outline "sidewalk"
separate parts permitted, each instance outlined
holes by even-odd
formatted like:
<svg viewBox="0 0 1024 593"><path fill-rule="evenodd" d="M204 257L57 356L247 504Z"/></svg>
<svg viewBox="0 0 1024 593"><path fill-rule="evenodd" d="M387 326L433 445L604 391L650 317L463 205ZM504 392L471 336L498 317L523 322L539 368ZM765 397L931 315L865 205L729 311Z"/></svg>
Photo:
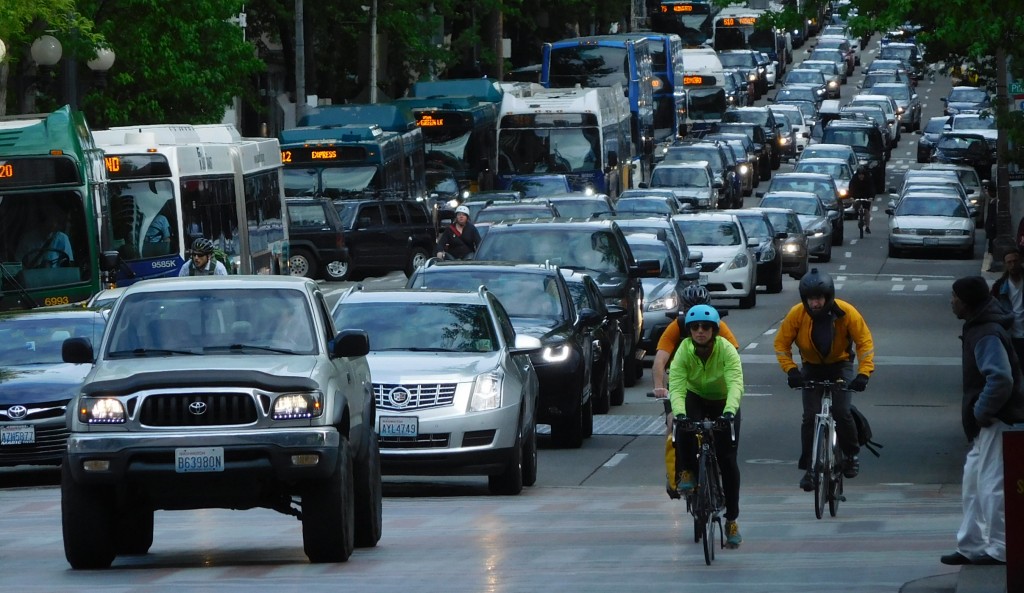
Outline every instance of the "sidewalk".
<svg viewBox="0 0 1024 593"><path fill-rule="evenodd" d="M1007 593L1005 566L962 566L959 571L917 580L907 583L901 588L899 593Z"/></svg>

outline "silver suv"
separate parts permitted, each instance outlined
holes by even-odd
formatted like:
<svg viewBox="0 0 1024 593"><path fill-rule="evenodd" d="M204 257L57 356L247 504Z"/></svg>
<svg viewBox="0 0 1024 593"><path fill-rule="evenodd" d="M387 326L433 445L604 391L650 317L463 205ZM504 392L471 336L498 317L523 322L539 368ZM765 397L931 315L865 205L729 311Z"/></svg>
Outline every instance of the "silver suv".
<svg viewBox="0 0 1024 593"><path fill-rule="evenodd" d="M513 495L534 484L537 476L537 424L538 378L529 356L542 348L539 338L517 333L500 301L484 287L471 292L421 289L364 291L358 285L342 295L331 313L338 326L364 328L372 337L368 359L374 381L373 387L378 413L378 434L385 474L422 475L487 475L491 493Z"/></svg>
<svg viewBox="0 0 1024 593"><path fill-rule="evenodd" d="M215 276L151 280L129 286L114 306L105 334L96 352L86 339L72 338L63 343L64 362L95 364L69 406L70 437L62 471L62 514L65 555L73 569L108 567L119 554L146 554L153 542L154 511L211 508L244 509L262 507L297 516L301 520L305 553L312 562L346 562L355 546L374 547L381 536L381 480L372 385L367 361L368 338L364 330L336 330L318 285L310 279L275 276Z"/></svg>

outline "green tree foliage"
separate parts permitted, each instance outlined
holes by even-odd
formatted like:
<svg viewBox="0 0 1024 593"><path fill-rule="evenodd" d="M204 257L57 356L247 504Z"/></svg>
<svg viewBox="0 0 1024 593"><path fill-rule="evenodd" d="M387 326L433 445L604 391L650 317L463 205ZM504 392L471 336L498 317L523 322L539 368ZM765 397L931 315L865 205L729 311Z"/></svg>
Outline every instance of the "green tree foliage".
<svg viewBox="0 0 1024 593"><path fill-rule="evenodd" d="M91 125L98 128L115 125L175 122L207 123L220 121L233 96L245 95L250 86L250 76L264 67L254 54L252 45L243 39L241 30L227 20L240 11L242 0L183 0L176 2L157 0L78 0L77 6L82 16L78 23L90 23L95 29L71 28L60 35L66 54L78 56L80 77L79 105L87 114ZM115 67L103 78L88 71L83 63L94 56L96 44L106 44L116 52ZM40 110L55 108L61 101L60 88L49 88L50 99L39 98Z"/></svg>

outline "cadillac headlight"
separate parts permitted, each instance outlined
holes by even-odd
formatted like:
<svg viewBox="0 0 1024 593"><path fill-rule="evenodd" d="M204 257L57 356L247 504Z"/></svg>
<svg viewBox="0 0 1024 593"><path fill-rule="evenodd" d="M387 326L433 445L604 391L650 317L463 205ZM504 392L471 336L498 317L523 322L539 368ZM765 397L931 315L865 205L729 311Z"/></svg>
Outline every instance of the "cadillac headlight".
<svg viewBox="0 0 1024 593"><path fill-rule="evenodd" d="M736 255L729 263L726 269L729 270L745 268L750 264L748 255L744 252Z"/></svg>
<svg viewBox="0 0 1024 593"><path fill-rule="evenodd" d="M115 398L107 397L91 397L80 400L78 413L79 421L85 424L121 424L126 422L126 411L121 401Z"/></svg>
<svg viewBox="0 0 1024 593"><path fill-rule="evenodd" d="M660 298L652 300L646 309L649 311L674 310L679 305L679 300L675 291L673 291Z"/></svg>
<svg viewBox="0 0 1024 593"><path fill-rule="evenodd" d="M484 411L498 408L501 404L501 389L503 376L500 371L497 370L479 375L475 380L471 397L469 404L469 411Z"/></svg>
<svg viewBox="0 0 1024 593"><path fill-rule="evenodd" d="M323 395L317 391L310 393L303 393L285 394L278 397L274 402L272 410L272 419L277 420L305 419L322 416L323 410Z"/></svg>

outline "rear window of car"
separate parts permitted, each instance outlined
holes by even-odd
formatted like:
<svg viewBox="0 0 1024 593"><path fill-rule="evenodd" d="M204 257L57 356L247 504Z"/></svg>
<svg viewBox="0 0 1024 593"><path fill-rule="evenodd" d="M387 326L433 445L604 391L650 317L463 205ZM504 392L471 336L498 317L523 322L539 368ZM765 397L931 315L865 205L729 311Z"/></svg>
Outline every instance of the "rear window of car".
<svg viewBox="0 0 1024 593"><path fill-rule="evenodd" d="M690 219L684 218L674 221L689 245L712 246L732 246L740 244L740 232L735 223L728 221Z"/></svg>
<svg viewBox="0 0 1024 593"><path fill-rule="evenodd" d="M588 228L577 229L555 228L544 228L544 224L522 225L516 230L487 233L475 255L477 260L504 261L515 261L535 263L549 262L564 267L589 270L606 274L626 274L627 270L619 241L611 231Z"/></svg>
<svg viewBox="0 0 1024 593"><path fill-rule="evenodd" d="M516 317L561 317L563 313L557 281L552 275L529 272L517 272L512 268L474 269L458 269L454 267L438 266L418 274L412 284L413 288L448 289L452 290L475 291L483 284L499 299L509 316ZM405 323L418 317L414 316L404 318Z"/></svg>

